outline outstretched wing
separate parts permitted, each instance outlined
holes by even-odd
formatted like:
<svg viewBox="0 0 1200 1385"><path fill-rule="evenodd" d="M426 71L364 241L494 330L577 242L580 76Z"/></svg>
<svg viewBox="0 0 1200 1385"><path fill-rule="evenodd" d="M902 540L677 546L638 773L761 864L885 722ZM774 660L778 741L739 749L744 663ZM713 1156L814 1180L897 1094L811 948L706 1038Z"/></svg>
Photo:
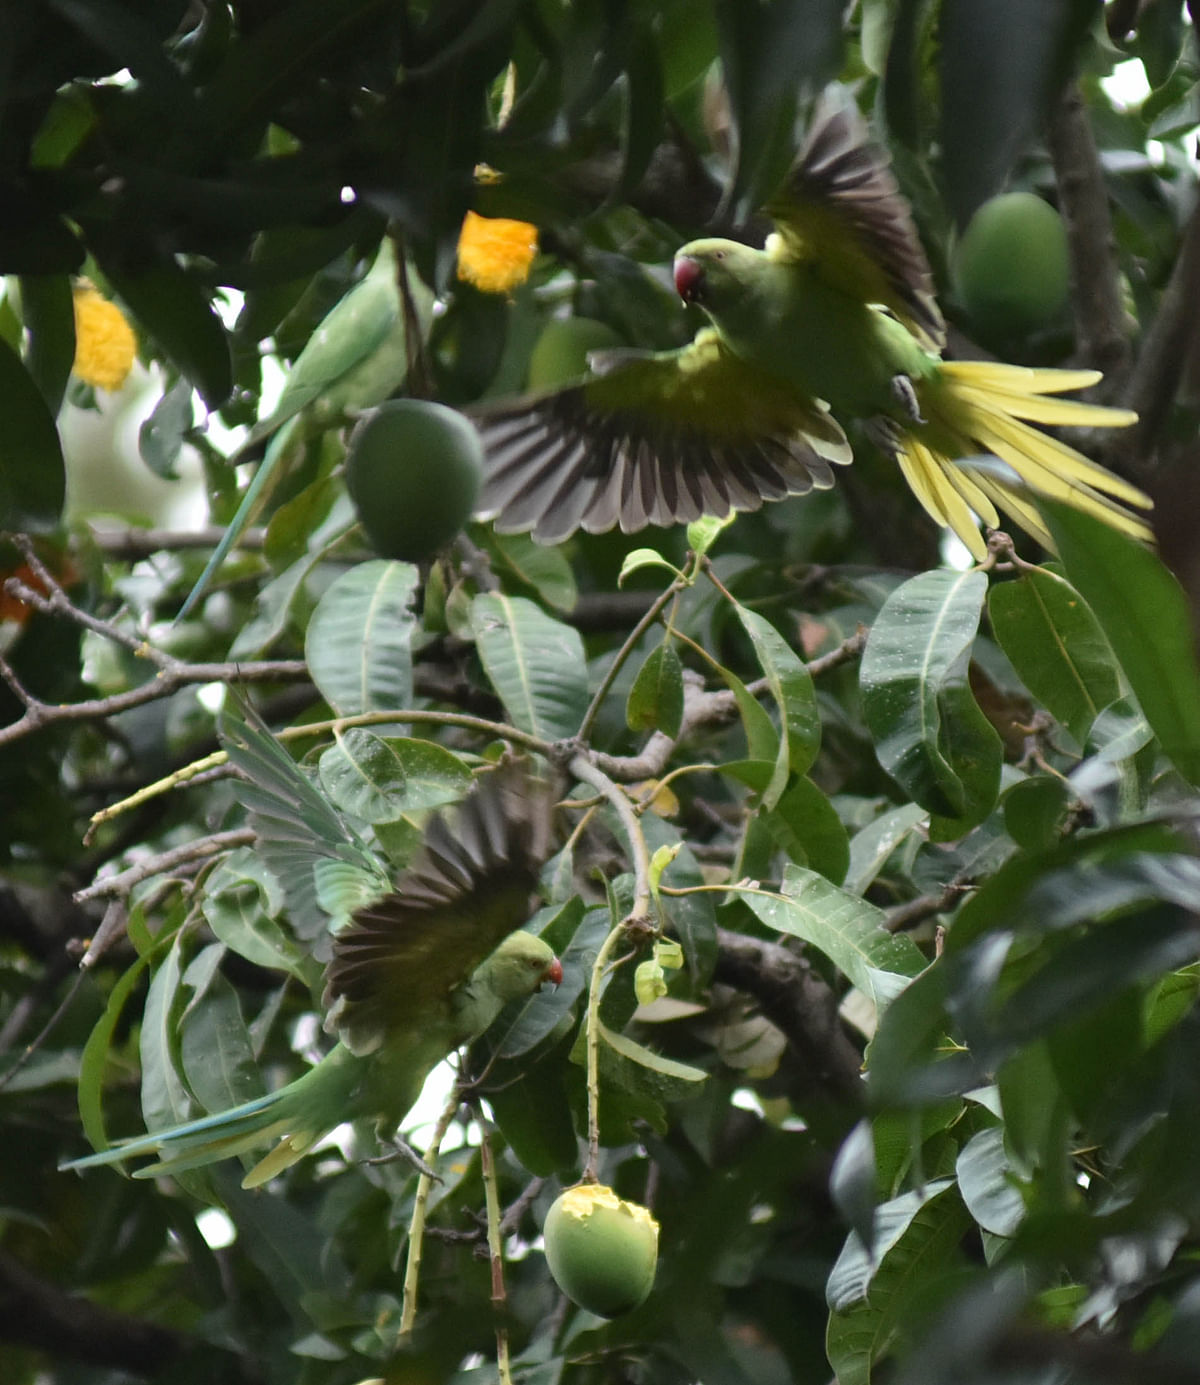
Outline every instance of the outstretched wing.
<svg viewBox="0 0 1200 1385"><path fill-rule="evenodd" d="M290 924L298 935L311 941L321 939L329 926L328 910L322 904L318 875L333 863L354 876L359 903L387 892L391 882L363 840L311 783L273 735L248 706L241 707L243 720L224 717L219 730L230 760L246 777L238 792L257 836L257 852L279 881L287 901Z"/></svg>
<svg viewBox="0 0 1200 1385"><path fill-rule="evenodd" d="M819 101L805 142L787 181L765 208L776 224L776 238L767 245L774 257L812 263L826 280L858 300L886 306L903 322L927 350L939 352L945 341L945 324L935 298L931 272L913 222L909 205L900 191L884 149L872 141L863 120L848 98L828 95Z"/></svg>
<svg viewBox="0 0 1200 1385"><path fill-rule="evenodd" d="M593 377L557 392L475 411L474 419L485 444L487 463L477 517L494 520L498 532L529 532L540 543L558 543L580 528L601 533L617 525L626 532L759 508L764 501L833 486L830 463L849 463L852 452L839 425L818 400L807 400L746 365L724 347L715 329L705 328L688 346L668 352L613 351L592 354Z"/></svg>
<svg viewBox="0 0 1200 1385"><path fill-rule="evenodd" d="M446 1023L454 990L469 978L505 936L527 921L539 865L548 855L549 804L546 793L518 771L507 769L485 775L476 790L449 816L436 815L427 826L419 855L386 898L357 912L349 926L335 936L325 987L326 1024L354 1053L367 1054L397 1031L422 1033Z"/></svg>

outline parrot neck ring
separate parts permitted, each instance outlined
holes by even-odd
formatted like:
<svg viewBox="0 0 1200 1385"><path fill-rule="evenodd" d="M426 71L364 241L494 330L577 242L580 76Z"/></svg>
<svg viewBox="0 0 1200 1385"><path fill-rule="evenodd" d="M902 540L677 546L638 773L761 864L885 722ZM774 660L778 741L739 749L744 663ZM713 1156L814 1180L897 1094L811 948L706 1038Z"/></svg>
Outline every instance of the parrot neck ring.
<svg viewBox="0 0 1200 1385"><path fill-rule="evenodd" d="M673 267L674 284L677 292L684 303L689 304L701 301L705 280L705 270L701 261L690 256L680 256L675 259Z"/></svg>

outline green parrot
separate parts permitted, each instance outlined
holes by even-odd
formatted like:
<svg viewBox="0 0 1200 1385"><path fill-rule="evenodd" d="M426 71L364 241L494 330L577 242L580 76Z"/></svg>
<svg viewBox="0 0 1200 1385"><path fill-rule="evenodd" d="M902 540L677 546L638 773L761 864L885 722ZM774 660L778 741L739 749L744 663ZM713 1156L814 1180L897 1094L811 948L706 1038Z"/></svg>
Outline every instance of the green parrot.
<svg viewBox="0 0 1200 1385"><path fill-rule="evenodd" d="M328 312L296 358L272 414L256 424L229 464L236 465L269 437L267 450L220 542L175 619L182 620L192 611L207 589L212 578L281 474L282 461L306 430L328 428L351 413L381 403L403 384L408 374L414 329L419 340L427 336L433 313L434 296L414 272L406 271L407 294L414 319L411 323L402 300L400 270L392 240L386 237L369 271Z"/></svg>
<svg viewBox="0 0 1200 1385"><path fill-rule="evenodd" d="M894 457L919 501L938 524L952 529L978 560L987 554L978 521L997 528L1002 510L1048 548L1052 540L1036 506L1038 495L1062 499L1144 542L1153 537L1139 510L1152 504L1141 491L1029 423L1117 427L1134 423L1136 414L1052 397L1096 383L1100 373L942 360L945 330L925 255L885 154L871 142L855 107L826 95L788 180L766 208L776 227L762 250L725 239L699 239L681 247L674 260L674 285L685 303L698 305L712 322L680 350L593 352L590 378L555 391L480 409L476 417L488 457L477 514L503 532L530 532L539 543L558 543L579 528L598 533L617 525L626 532L760 507L763 502L833 486L833 466L851 462L851 448L837 419L864 419L872 436Z"/></svg>
<svg viewBox="0 0 1200 1385"><path fill-rule="evenodd" d="M426 829L418 856L388 895L355 910L348 925L334 935L324 988L325 1027L339 1036L335 1046L314 1068L278 1091L194 1121L127 1140L61 1166L76 1170L154 1153L157 1161L134 1172L136 1178L183 1172L278 1140L274 1148L244 1177L243 1187L258 1187L301 1158L326 1134L343 1121L374 1118L381 1139L392 1137L436 1064L487 1029L507 1002L534 995L544 982L560 983L563 968L546 942L517 927L527 919L545 842L546 799L504 770L487 774L450 820L437 814Z"/></svg>

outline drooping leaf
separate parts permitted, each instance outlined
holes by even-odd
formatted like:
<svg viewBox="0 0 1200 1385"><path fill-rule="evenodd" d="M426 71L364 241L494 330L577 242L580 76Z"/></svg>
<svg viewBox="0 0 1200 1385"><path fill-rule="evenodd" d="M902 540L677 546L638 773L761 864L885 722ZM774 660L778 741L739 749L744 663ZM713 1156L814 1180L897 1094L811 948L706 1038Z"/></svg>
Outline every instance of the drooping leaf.
<svg viewBox="0 0 1200 1385"><path fill-rule="evenodd" d="M1121 678L1112 650L1098 622L1076 590L1060 576L1043 568L1024 572L1015 580L992 585L988 597L988 611L996 638L1028 688L1067 729L1082 747L1099 713L1121 695Z"/></svg>
<svg viewBox="0 0 1200 1385"><path fill-rule="evenodd" d="M1165 754L1191 784L1200 785L1200 668L1192 639L1188 603L1178 583L1155 554L1121 535L1102 522L1059 503L1047 504L1045 514L1070 578L1094 612Z"/></svg>
<svg viewBox="0 0 1200 1385"><path fill-rule="evenodd" d="M1067 74L1077 46L1098 11L1096 0L1011 0L1000 6L985 0L943 0L938 31L943 171L950 203L961 227L982 202L999 191L1010 168L1042 121Z"/></svg>
<svg viewBox="0 0 1200 1385"><path fill-rule="evenodd" d="M643 663L634 680L626 703L626 723L632 730L645 732L659 730L672 737L678 736L684 709L684 689L682 664L672 642L668 638L653 649Z"/></svg>
<svg viewBox="0 0 1200 1385"><path fill-rule="evenodd" d="M412 699L412 637L416 622L412 607L418 580L417 569L411 564L380 559L362 563L342 575L326 590L308 625L304 653L314 680L329 704L342 715L407 707Z"/></svg>
<svg viewBox="0 0 1200 1385"><path fill-rule="evenodd" d="M789 773L804 774L811 766L819 749L821 725L812 679L805 665L770 623L753 611L739 605L737 611L740 621L750 637L777 709L783 731L776 759L776 768L770 784L764 792L764 806L774 807L784 789Z"/></svg>
<svg viewBox="0 0 1200 1385"><path fill-rule="evenodd" d="M57 428L41 390L8 342L0 339L0 530L43 532L52 529L59 521L65 498L65 466Z"/></svg>
<svg viewBox="0 0 1200 1385"><path fill-rule="evenodd" d="M70 280L67 275L26 275L20 280L22 317L28 337L26 368L41 392L51 416L57 417L70 376L75 356L74 306Z"/></svg>
<svg viewBox="0 0 1200 1385"><path fill-rule="evenodd" d="M472 621L480 657L487 675L516 727L551 741L569 737L578 729L587 707L587 674L583 646L578 631L549 616L528 599L484 592L473 598Z"/></svg>
<svg viewBox="0 0 1200 1385"><path fill-rule="evenodd" d="M953 1180L941 1179L928 1182L921 1189L906 1193L877 1209L873 1242L869 1250L852 1231L826 1285L831 1310L825 1346L840 1385L870 1385L875 1365L889 1354L905 1319L919 1301L928 1297L933 1266L944 1272L956 1260L956 1247L971 1223Z"/></svg>
<svg viewBox="0 0 1200 1385"><path fill-rule="evenodd" d="M988 584L984 573L935 570L910 579L890 594L870 631L860 670L863 709L881 765L920 804L943 819L958 836L982 820L996 800L1003 746L977 706L967 681L968 664Z"/></svg>
<svg viewBox="0 0 1200 1385"><path fill-rule="evenodd" d="M716 15L722 72L729 99L735 132L735 172L728 198L734 218L744 220L757 210L781 182L795 152L795 123L799 98L817 93L836 72L842 51L843 10L837 0L782 0L772 5L746 4L736 0L718 0Z"/></svg>

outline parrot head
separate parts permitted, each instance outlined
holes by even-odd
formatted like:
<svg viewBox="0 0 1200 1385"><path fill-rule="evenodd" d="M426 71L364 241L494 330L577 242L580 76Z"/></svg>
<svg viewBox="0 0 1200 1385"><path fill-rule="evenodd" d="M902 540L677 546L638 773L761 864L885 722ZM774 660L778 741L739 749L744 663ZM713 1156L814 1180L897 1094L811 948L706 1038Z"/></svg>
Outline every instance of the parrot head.
<svg viewBox="0 0 1200 1385"><path fill-rule="evenodd" d="M485 964L489 989L504 1002L531 995L546 981L558 986L563 977L562 965L546 942L522 930L518 930L508 935Z"/></svg>
<svg viewBox="0 0 1200 1385"><path fill-rule="evenodd" d="M752 277L752 265L762 253L737 242L716 238L694 240L682 247L675 256L673 270L675 288L684 303L717 310Z"/></svg>

